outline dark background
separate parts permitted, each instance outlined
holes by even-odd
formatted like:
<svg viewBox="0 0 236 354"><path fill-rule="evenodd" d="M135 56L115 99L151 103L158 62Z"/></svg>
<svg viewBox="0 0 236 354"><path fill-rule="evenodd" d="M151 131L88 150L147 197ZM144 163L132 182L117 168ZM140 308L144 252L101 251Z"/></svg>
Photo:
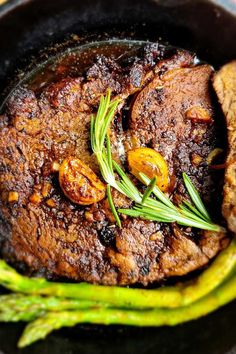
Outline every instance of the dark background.
<svg viewBox="0 0 236 354"><path fill-rule="evenodd" d="M128 38L157 40L161 37L163 41L167 41L171 44L196 51L201 59L206 60L213 64L216 68L230 60L236 58L236 2L232 0L216 1L222 5L218 7L213 1L183 0L102 0L98 1L94 0L12 0L0 8L0 91L3 97L10 88L9 84L19 68L24 73L29 64L34 63L33 56L45 60L45 53L53 53L63 51L65 45L55 47L55 43L62 43L69 40L66 46L70 45L71 35L76 33L81 39L81 43L86 40L98 39L97 33L102 34L101 38ZM80 326L70 329L64 329L54 333L45 340L23 350L16 350L16 344L24 326L23 324L0 324L0 354L14 354L18 353L27 354L101 354L155 354L236 354L236 304L235 302L202 319L172 328L140 328L92 326ZM50 51L40 51L47 47L53 47ZM222 7L228 7L226 12Z"/></svg>

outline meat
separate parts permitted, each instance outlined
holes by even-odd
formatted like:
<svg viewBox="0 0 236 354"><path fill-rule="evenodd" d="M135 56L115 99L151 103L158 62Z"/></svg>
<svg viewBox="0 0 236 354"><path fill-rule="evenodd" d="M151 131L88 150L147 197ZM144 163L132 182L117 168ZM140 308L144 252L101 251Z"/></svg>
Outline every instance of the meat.
<svg viewBox="0 0 236 354"><path fill-rule="evenodd" d="M215 75L213 81L213 85L216 92L223 111L225 115L227 128L228 144L228 153L226 163L225 175L224 194L224 198L222 208L223 214L227 221L229 229L236 234L236 61L234 61L222 67Z"/></svg>
<svg viewBox="0 0 236 354"><path fill-rule="evenodd" d="M158 75L140 92L135 101L132 109L131 118L131 128L134 134L141 137L141 143L149 144L154 148L160 151L168 162L169 168L173 169L177 159L173 159L173 155L180 145L185 144L190 138L192 143L198 144L202 139L202 135L210 129L205 122L201 125L201 119L198 119L195 132L195 124L189 115L190 110L193 106L196 111L205 110L210 117L214 115L210 97L208 92L209 82L212 72L211 66L203 65L192 68L182 68L170 70L161 77ZM156 134L152 134L155 130Z"/></svg>
<svg viewBox="0 0 236 354"><path fill-rule="evenodd" d="M168 193L175 203L187 196L181 178L182 172L187 172L193 180L208 206L215 206L221 182L207 166L206 159L210 151L221 145L217 135L216 117L208 85L212 74L211 66L205 65L193 66L193 55L183 51L156 53L150 45L133 63L118 64L110 58L100 57L84 76L64 79L49 86L37 97L30 89L20 88L14 92L8 103L6 111L2 117L0 136L0 239L2 254L9 261L27 265L31 272L38 272L48 277L66 277L80 281L114 285L147 284L175 276L183 275L206 265L228 243L228 237L224 232L216 233L181 227L174 224L159 223L123 217L121 230L116 226L106 198L92 205L82 206L75 203L65 196L58 181L58 168L69 155L81 160L101 178L95 157L91 153L89 135L91 113L96 111L100 97L110 86L113 95L123 98L111 129L111 140L114 157L127 168L125 158L128 150L141 146L154 148L166 158L171 176L171 182ZM115 207L129 207L131 202L112 189ZM142 188L138 181L134 179L135 183Z"/></svg>

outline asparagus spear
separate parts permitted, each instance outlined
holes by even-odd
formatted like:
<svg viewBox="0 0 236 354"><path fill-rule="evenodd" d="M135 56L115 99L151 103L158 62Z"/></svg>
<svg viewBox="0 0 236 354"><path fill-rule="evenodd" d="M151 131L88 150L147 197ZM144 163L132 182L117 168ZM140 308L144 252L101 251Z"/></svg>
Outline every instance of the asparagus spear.
<svg viewBox="0 0 236 354"><path fill-rule="evenodd" d="M54 330L65 326L70 327L80 323L88 323L103 324L107 325L112 324L119 324L137 326L160 326L167 325L172 326L201 317L211 312L235 299L236 289L236 273L234 276L208 295L200 300L188 306L174 309L160 309L137 311L139 310L127 310L111 309L107 308L91 309L84 311L64 311L57 313L49 313L31 323L26 327L20 340L18 346L22 348L40 339L45 338L48 334Z"/></svg>
<svg viewBox="0 0 236 354"><path fill-rule="evenodd" d="M236 263L236 241L234 240L227 249L225 249L203 273L192 282L178 286L170 287L165 287L153 290L125 288L117 287L101 286L83 283L78 284L58 283L49 282L42 278L29 278L19 274L2 260L0 260L0 284L13 291L29 294L36 294L79 299L83 300L105 302L117 307L138 308L145 308L162 307L173 308L187 305L199 299L207 294L221 284L232 271Z"/></svg>
<svg viewBox="0 0 236 354"><path fill-rule="evenodd" d="M44 297L36 295L8 294L10 295L4 295L0 297L0 321L6 322L29 321L41 316L47 312L50 311L76 310L81 309L97 308L102 305L97 302L87 301L73 299L62 299L54 297ZM102 306L106 307L107 305L103 303Z"/></svg>

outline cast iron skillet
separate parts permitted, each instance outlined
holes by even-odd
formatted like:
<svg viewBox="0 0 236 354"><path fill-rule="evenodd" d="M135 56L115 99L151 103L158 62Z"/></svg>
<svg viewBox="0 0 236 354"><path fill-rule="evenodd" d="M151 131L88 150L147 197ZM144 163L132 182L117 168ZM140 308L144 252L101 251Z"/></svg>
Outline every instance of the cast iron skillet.
<svg viewBox="0 0 236 354"><path fill-rule="evenodd" d="M173 45L183 47L197 52L200 58L213 64L216 68L228 61L236 58L236 0L211 1L177 0L68 0L12 0L0 8L0 92L6 94L10 79L14 76L16 69L25 69L32 60L33 55L37 56L42 48L53 46L52 52L54 53L55 43L61 43L69 39L68 45L78 44L78 38L70 35L76 34L81 38L81 42L102 38L127 38L157 40L161 37L163 41L167 41ZM78 326L72 329L64 329L54 333L45 340L21 351L16 350L16 343L23 328L23 324L1 324L0 331L0 354L14 354L18 353L41 354L94 354L139 354L143 353L154 354L236 354L236 301L205 318L172 328L146 328ZM63 50L64 46L57 46L57 52ZM42 60L45 59L45 54L41 54ZM216 2L221 6L217 7Z"/></svg>

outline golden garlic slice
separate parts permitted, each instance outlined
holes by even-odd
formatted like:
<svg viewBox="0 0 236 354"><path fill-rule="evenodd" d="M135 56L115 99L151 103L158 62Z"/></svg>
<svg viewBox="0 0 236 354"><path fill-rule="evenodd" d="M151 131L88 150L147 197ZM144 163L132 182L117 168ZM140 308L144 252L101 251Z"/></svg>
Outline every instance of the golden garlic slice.
<svg viewBox="0 0 236 354"><path fill-rule="evenodd" d="M59 169L59 182L62 189L65 195L73 202L82 205L88 205L101 201L105 196L105 186L100 180L90 167L89 167L79 159L72 157L67 157L62 163Z"/></svg>
<svg viewBox="0 0 236 354"><path fill-rule="evenodd" d="M130 171L136 178L140 179L140 172L144 173L147 176L151 179L157 176L157 185L162 191L166 191L168 188L169 181L168 168L167 164L161 154L150 148L137 148L128 152L128 162Z"/></svg>

